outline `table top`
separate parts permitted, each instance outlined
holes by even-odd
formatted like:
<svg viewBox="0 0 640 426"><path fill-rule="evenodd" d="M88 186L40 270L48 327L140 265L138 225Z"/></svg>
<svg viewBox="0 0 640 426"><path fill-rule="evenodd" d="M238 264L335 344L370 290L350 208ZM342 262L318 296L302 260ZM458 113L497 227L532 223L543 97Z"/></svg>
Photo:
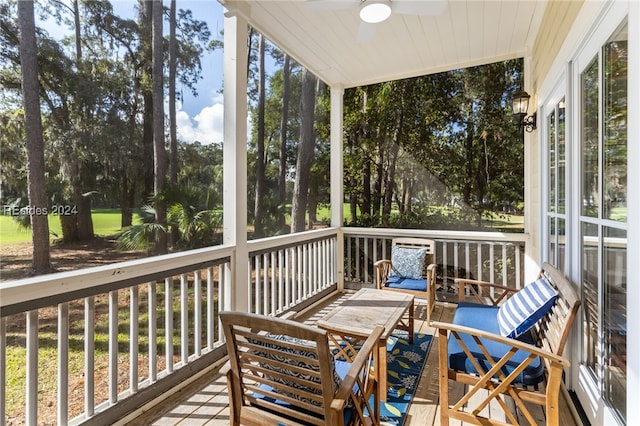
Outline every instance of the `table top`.
<svg viewBox="0 0 640 426"><path fill-rule="evenodd" d="M346 332L358 335L369 335L376 326L383 326L385 330L382 337L386 340L394 329L414 299L413 295L390 291L364 288L355 293L355 294L318 321L317 326L329 330Z"/></svg>

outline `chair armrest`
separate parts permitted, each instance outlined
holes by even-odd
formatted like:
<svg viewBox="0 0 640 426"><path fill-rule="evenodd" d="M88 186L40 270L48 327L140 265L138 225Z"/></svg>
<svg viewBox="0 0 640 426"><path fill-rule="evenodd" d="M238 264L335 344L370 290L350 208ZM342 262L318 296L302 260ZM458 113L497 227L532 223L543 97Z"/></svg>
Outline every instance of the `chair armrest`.
<svg viewBox="0 0 640 426"><path fill-rule="evenodd" d="M437 288L436 278L437 264L433 263L428 265L426 271L426 275L428 282L428 291L433 293L435 296L435 292Z"/></svg>
<svg viewBox="0 0 640 426"><path fill-rule="evenodd" d="M391 270L391 261L387 259L382 259L374 262L376 285L376 289L382 289L386 280L388 277Z"/></svg>
<svg viewBox="0 0 640 426"><path fill-rule="evenodd" d="M438 330L439 338L446 338L447 331L458 334L462 333L484 339L490 340L510 346L516 349L526 351L542 358L551 363L555 363L566 367L570 367L570 362L565 358L542 348L514 339L470 327L447 323L432 321L430 325Z"/></svg>
<svg viewBox="0 0 640 426"><path fill-rule="evenodd" d="M459 302L464 302L465 300L466 290L469 290L470 295L474 297L474 302L483 304L487 304L487 299L491 302L493 306L497 306L501 301L507 298L512 294L519 290L485 281L459 278L455 280L458 291ZM498 289L498 294L493 293Z"/></svg>
<svg viewBox="0 0 640 426"><path fill-rule="evenodd" d="M378 342L381 337L384 330L383 326L377 326L365 341L355 357L334 398L331 404L331 409L340 411L344 409L345 405L351 396L354 386L358 379L361 392L366 392L367 390L362 388L363 385L370 385L369 382L362 382L367 374L371 375L373 370L369 368L368 362L372 356L377 355ZM372 383L372 389L376 392L377 384ZM374 382L378 381L376 376L371 377ZM364 369L368 370L366 374L362 374Z"/></svg>

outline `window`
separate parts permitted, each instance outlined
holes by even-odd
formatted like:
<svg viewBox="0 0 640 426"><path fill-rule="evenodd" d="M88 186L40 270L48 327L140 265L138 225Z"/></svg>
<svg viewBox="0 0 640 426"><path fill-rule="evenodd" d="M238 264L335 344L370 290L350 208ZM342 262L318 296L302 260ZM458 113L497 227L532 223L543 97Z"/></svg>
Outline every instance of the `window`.
<svg viewBox="0 0 640 426"><path fill-rule="evenodd" d="M580 183L582 204L580 209L581 273L583 305L582 340L582 351L581 362L588 370L602 397L622 423L626 423L626 345L627 215L627 30L626 23L605 43L580 74Z"/></svg>
<svg viewBox="0 0 640 426"><path fill-rule="evenodd" d="M566 251L566 143L565 131L566 127L565 101L563 97L547 116L547 132L548 148L546 161L548 166L547 172L548 190L547 211L548 231L549 235L547 251L547 260L559 269L564 271Z"/></svg>

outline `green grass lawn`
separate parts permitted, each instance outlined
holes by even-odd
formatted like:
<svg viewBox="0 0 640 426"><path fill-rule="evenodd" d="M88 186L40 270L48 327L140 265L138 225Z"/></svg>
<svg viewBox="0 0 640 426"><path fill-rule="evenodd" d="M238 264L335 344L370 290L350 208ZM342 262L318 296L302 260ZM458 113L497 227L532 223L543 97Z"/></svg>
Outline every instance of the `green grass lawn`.
<svg viewBox="0 0 640 426"><path fill-rule="evenodd" d="M92 212L92 216L94 227L94 233L101 236L112 235L120 231L121 214L119 209L97 209ZM31 242L31 233L29 229L21 228L15 220L10 216L0 215L0 244L11 244L27 242ZM62 237L61 225L59 216L52 215L48 215L48 220L51 237L53 239Z"/></svg>

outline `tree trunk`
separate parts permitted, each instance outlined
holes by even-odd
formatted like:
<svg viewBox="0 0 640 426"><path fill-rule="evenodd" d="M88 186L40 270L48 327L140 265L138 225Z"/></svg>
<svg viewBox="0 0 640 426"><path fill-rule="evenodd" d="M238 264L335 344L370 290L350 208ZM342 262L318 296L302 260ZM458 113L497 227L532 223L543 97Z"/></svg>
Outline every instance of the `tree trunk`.
<svg viewBox="0 0 640 426"><path fill-rule="evenodd" d="M395 175L397 159L400 146L397 138L394 138L394 142L392 148L391 148L389 164L385 186L384 195L382 214L382 223L383 227L388 227L390 222L390 216L395 184Z"/></svg>
<svg viewBox="0 0 640 426"><path fill-rule="evenodd" d="M404 124L404 114L402 110L399 110L394 132L393 143L390 154L389 165L387 179L385 186L382 219L382 224L384 227L388 227L390 222L390 216L395 184L395 176L397 160L400 147L400 134L402 127Z"/></svg>
<svg viewBox="0 0 640 426"><path fill-rule="evenodd" d="M142 139L143 149L143 166L141 172L144 187L143 192L143 202L147 203L154 191L154 137L153 90L149 82L153 81L152 62L152 17L152 11L154 0L140 0L140 17L141 57L143 78L142 91L143 101L144 105L143 110L143 135Z"/></svg>
<svg viewBox="0 0 640 426"><path fill-rule="evenodd" d="M67 223L63 230L63 241L67 242L74 241L87 241L94 237L93 223L91 213L91 200L89 194L93 187L92 170L84 154L90 151L90 136L87 124L91 119L90 106L85 103L83 95L76 98L77 115L75 116L78 139L75 151L75 158L72 160L75 164L76 173L72 176L73 203L78 212L71 217L76 221L75 227ZM74 0L73 5L76 44L76 68L80 71L83 67L82 60L83 56L81 39L82 35L81 28L79 4L78 0ZM86 80L82 72L79 77ZM65 234L65 230L72 232L71 234ZM83 84L88 83L83 80Z"/></svg>
<svg viewBox="0 0 640 426"><path fill-rule="evenodd" d="M170 14L169 23L170 27L169 40L169 115L170 137L170 180L172 184L177 184L178 166L178 154L177 133L176 110L176 79L177 63L176 18L176 0L171 0L170 7Z"/></svg>
<svg viewBox="0 0 640 426"><path fill-rule="evenodd" d="M277 219L278 228L282 233L286 233L285 216L286 194L287 149L287 138L290 84L290 58L286 53L284 57L283 74L283 92L282 107L280 129L279 166L278 191L279 199L278 197L279 213Z"/></svg>
<svg viewBox="0 0 640 426"><path fill-rule="evenodd" d="M154 153L153 157L154 161L154 183L156 222L166 227L166 205L164 200L159 195L163 192L165 175L165 160L166 162L164 127L164 115L163 66L163 36L162 32L163 22L163 9L161 1L155 1L153 5L153 74L153 129ZM163 254L167 252L167 236L165 230L158 230L155 239L156 246L155 247L157 254Z"/></svg>
<svg viewBox="0 0 640 426"><path fill-rule="evenodd" d="M467 127L465 143L466 165L466 173L464 178L463 195L464 202L468 206L472 206L471 193L472 195L472 183L474 179L474 162L473 143L474 137L473 124L471 120L471 113L468 113L466 127Z"/></svg>
<svg viewBox="0 0 640 426"><path fill-rule="evenodd" d="M34 2L28 1L18 1L18 15L20 30L20 53L22 73L22 86L26 140L27 162L27 178L29 205L31 209L30 216L32 232L32 267L34 272L38 274L45 273L50 270L49 233L47 214L47 198L45 189L44 148L42 121L40 109L37 50L34 13Z"/></svg>
<svg viewBox="0 0 640 426"><path fill-rule="evenodd" d="M176 28L177 23L176 12L176 0L171 0L170 7L170 12L169 25L170 25L169 38L169 130L170 139L169 146L169 157L170 181L173 186L177 185L178 167L178 151L177 132L176 109L176 84L177 62L177 51ZM170 243L175 246L179 238L179 231L178 226L171 225Z"/></svg>
<svg viewBox="0 0 640 426"><path fill-rule="evenodd" d="M382 202L383 198L382 193L382 189L384 177L384 167L383 163L384 159L384 154L383 143L378 143L376 156L375 167L374 191L373 198L373 217L379 218L381 214L382 208Z"/></svg>
<svg viewBox="0 0 640 426"><path fill-rule="evenodd" d="M370 157L367 155L364 160L363 173L363 180L362 184L363 186L362 209L361 214L365 217L370 217L372 212L371 205L371 164Z"/></svg>
<svg viewBox="0 0 640 426"><path fill-rule="evenodd" d="M127 174L127 169L125 168L120 172L122 173L121 178L121 229L132 225L133 207L133 201L131 196L134 192L133 188L129 189L129 178Z"/></svg>
<svg viewBox="0 0 640 426"><path fill-rule="evenodd" d="M258 112L257 135L256 172L255 198L254 207L254 238L260 238L264 236L264 202L266 181L265 170L265 84L266 77L265 74L265 37L260 33L258 41L258 71L259 75L258 94Z"/></svg>
<svg viewBox="0 0 640 426"><path fill-rule="evenodd" d="M294 185L292 207L292 215L291 232L301 232L305 230L305 216L309 185L310 181L310 172L313 161L313 157L315 145L314 124L315 100L315 90L316 78L308 69L303 69L302 74L301 111L300 142L298 149L296 168L296 177Z"/></svg>
<svg viewBox="0 0 640 426"><path fill-rule="evenodd" d="M308 209L307 207L309 222L309 226L311 229L316 222L317 224L317 218L318 196L318 186L311 183L308 193Z"/></svg>

